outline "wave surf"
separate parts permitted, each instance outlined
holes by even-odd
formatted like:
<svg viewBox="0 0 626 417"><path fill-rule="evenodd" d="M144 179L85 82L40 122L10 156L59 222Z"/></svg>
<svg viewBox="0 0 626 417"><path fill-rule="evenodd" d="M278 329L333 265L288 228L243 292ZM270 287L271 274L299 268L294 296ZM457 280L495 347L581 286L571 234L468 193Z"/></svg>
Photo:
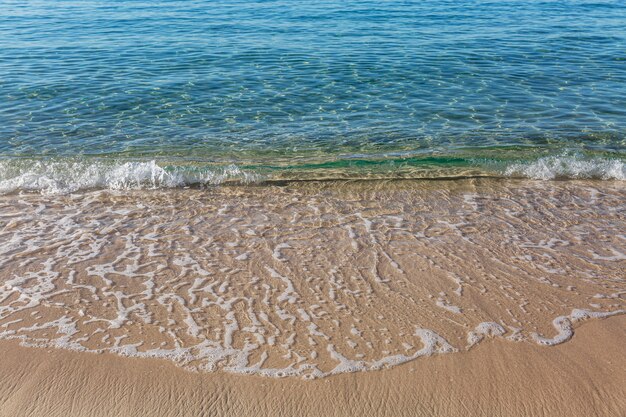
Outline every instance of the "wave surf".
<svg viewBox="0 0 626 417"><path fill-rule="evenodd" d="M223 184L256 184L277 181L389 179L447 179L477 177L524 178L537 180L588 179L626 181L626 166L623 159L564 152L559 154L533 158L507 160L438 156L399 158L382 158L338 159L328 162L287 166L278 165L187 163L177 161L92 158L22 159L0 159L0 194L19 192L40 192L46 194L68 193L91 189L129 190L140 189L178 188L192 186L215 186Z"/></svg>

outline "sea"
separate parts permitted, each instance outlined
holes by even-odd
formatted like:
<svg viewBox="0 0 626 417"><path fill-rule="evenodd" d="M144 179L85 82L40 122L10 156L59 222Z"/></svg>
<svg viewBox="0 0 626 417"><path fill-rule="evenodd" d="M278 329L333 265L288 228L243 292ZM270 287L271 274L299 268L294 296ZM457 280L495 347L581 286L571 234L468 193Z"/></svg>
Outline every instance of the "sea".
<svg viewBox="0 0 626 417"><path fill-rule="evenodd" d="M418 1L358 0L151 1L139 0L0 0L0 343L16 339L22 346L159 359L195 372L227 372L268 377L317 379L349 372L373 372L433 356L471 351L480 343L536 344L546 348L569 341L580 325L626 312L626 2L615 0L422 0Z"/></svg>
<svg viewBox="0 0 626 417"><path fill-rule="evenodd" d="M57 193L93 188L146 188L315 179L509 177L541 179L583 178L626 179L626 3L612 0L423 1L196 1L3 1L0 16L0 192L39 191Z"/></svg>

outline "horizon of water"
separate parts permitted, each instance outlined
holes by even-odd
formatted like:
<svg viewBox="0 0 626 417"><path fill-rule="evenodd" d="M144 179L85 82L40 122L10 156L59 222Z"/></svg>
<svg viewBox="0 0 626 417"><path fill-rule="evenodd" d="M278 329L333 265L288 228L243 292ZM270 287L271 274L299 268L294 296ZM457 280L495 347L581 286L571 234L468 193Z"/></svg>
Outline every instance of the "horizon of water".
<svg viewBox="0 0 626 417"><path fill-rule="evenodd" d="M3 1L0 27L0 193L28 190L71 191L85 188L174 187L183 185L284 180L359 178L454 178L482 176L619 179L626 179L626 5L618 1L426 1L414 2L330 1L308 2L270 1L137 1L111 2L73 1Z"/></svg>

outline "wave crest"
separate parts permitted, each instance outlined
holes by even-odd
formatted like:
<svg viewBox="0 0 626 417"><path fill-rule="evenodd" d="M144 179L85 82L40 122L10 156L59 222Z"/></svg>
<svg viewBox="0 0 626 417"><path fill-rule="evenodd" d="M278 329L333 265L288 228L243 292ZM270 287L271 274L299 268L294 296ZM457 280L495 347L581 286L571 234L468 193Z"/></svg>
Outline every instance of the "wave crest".
<svg viewBox="0 0 626 417"><path fill-rule="evenodd" d="M515 163L507 167L504 172L505 175L511 177L519 176L532 179L542 180L565 179L592 179L615 180L626 180L626 166L623 161L617 159L593 158L585 158L580 156L563 154L552 156L543 157L531 162Z"/></svg>
<svg viewBox="0 0 626 417"><path fill-rule="evenodd" d="M228 182L252 183L261 179L259 175L242 170L235 165L210 168L180 167L162 167L155 161L133 161L121 162L99 161L56 161L0 160L0 193L9 193L19 191L35 191L54 194L73 192L81 190L99 188L124 190L131 189L170 188L192 185L216 185Z"/></svg>
<svg viewBox="0 0 626 417"><path fill-rule="evenodd" d="M173 188L189 186L217 185L225 183L247 184L274 180L279 181L367 179L429 179L483 177L526 178L539 180L578 179L626 180L626 165L623 160L569 153L565 153L531 160L506 162L492 159L459 159L450 165L449 158L418 160L391 160L384 164L380 161L359 166L329 167L322 164L317 166L265 167L252 171L233 164L225 166L157 161L153 160L136 161L91 158L79 159L0 159L0 194L24 191L51 194L68 193L90 189L110 189L119 190ZM388 170L390 164L396 166Z"/></svg>

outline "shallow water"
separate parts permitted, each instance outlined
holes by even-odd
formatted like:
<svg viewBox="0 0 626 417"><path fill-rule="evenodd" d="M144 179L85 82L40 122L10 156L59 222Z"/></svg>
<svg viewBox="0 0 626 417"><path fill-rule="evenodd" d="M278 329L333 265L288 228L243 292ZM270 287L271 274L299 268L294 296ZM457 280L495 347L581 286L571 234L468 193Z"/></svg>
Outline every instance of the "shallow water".
<svg viewBox="0 0 626 417"><path fill-rule="evenodd" d="M97 173L96 187L132 186L139 177L148 187L159 170L136 169L118 178L115 169L126 164L155 164L178 179L163 184L213 183L233 163L247 178L282 179L364 177L520 176L547 179L558 177L623 179L626 118L626 5L620 1L434 1L378 2L366 1L133 1L129 2L66 1L3 1L0 28L0 191L27 189L72 191Z"/></svg>
<svg viewBox="0 0 626 417"><path fill-rule="evenodd" d="M99 191L72 195L42 196L36 194L0 196L0 338L19 338L28 346L43 346L167 359L193 370L314 378L346 372L374 370L394 366L420 357L469 350L481 341L497 337L520 343L558 344L567 341L580 321L626 313L626 217L626 194L620 182L576 182L495 181L481 180L291 184L287 187L218 187L211 190Z"/></svg>

